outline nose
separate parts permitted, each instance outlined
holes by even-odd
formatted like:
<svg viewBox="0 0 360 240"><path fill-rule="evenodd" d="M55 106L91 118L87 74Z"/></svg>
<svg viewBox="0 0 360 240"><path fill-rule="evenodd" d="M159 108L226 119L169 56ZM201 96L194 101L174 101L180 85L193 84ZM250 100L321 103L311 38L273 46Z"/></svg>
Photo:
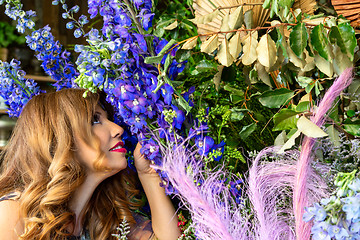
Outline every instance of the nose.
<svg viewBox="0 0 360 240"><path fill-rule="evenodd" d="M111 136L112 138L121 137L121 136L124 132L124 129L120 126L113 122L109 120L108 120Z"/></svg>

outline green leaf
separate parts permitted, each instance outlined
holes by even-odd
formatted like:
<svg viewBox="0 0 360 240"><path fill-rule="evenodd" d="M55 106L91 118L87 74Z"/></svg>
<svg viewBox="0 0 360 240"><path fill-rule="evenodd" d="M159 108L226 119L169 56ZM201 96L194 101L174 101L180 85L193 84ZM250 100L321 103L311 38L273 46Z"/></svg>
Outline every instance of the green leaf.
<svg viewBox="0 0 360 240"><path fill-rule="evenodd" d="M286 58L288 58L288 55L286 49L286 44L285 46L286 42L285 39L283 35L283 26L279 26L281 27L276 28L277 32L277 37L276 46L277 48L281 47L283 55Z"/></svg>
<svg viewBox="0 0 360 240"><path fill-rule="evenodd" d="M273 119L274 123L274 126L273 131L286 130L292 129L297 127L296 124L298 119L297 116L300 112L295 111L290 109L282 109L280 112L275 114Z"/></svg>
<svg viewBox="0 0 360 240"><path fill-rule="evenodd" d="M302 76L298 76L300 77L296 78L297 83L298 82L300 86L304 88L311 84L312 82L313 84L313 79L309 77Z"/></svg>
<svg viewBox="0 0 360 240"><path fill-rule="evenodd" d="M154 56L145 58L145 63L149 64L156 63L160 63L167 50L169 50L175 43L176 45L176 41L172 39L171 39L159 53L157 56Z"/></svg>
<svg viewBox="0 0 360 240"><path fill-rule="evenodd" d="M245 115L244 116L244 111L234 111L232 110L231 112L230 119L232 122L239 121L243 119Z"/></svg>
<svg viewBox="0 0 360 240"><path fill-rule="evenodd" d="M256 123L253 123L249 125L243 127L242 129L239 133L241 139L244 140L250 136L254 131L256 129L257 125Z"/></svg>
<svg viewBox="0 0 360 240"><path fill-rule="evenodd" d="M334 43L336 42L339 47L340 47L341 51L349 57L352 62L353 60L354 54L354 50L357 44L357 43L354 30L348 22L345 23L342 23L337 26L335 26L331 27L331 30L329 36L330 36L330 40L333 44Z"/></svg>
<svg viewBox="0 0 360 240"><path fill-rule="evenodd" d="M347 120L347 122L346 120L344 125L343 123L343 126L346 132L347 132L355 136L360 136L360 120L354 121Z"/></svg>
<svg viewBox="0 0 360 240"><path fill-rule="evenodd" d="M264 9L268 9L270 6L271 0L265 0L262 6Z"/></svg>
<svg viewBox="0 0 360 240"><path fill-rule="evenodd" d="M306 101L298 103L298 105L296 107L296 111L298 112L302 112L306 111L310 109L310 103L309 101Z"/></svg>
<svg viewBox="0 0 360 240"><path fill-rule="evenodd" d="M218 64L208 60L202 60L196 65L196 69L200 72L206 72L212 70L217 70L217 68Z"/></svg>
<svg viewBox="0 0 360 240"><path fill-rule="evenodd" d="M318 52L320 56L328 61L330 61L330 50L328 46L329 42L326 35L326 31L322 23L319 25L315 26L311 32L310 36L311 40L311 44L312 44L314 49Z"/></svg>
<svg viewBox="0 0 360 240"><path fill-rule="evenodd" d="M289 41L290 39L290 46L293 51L297 56L301 58L308 41L308 35L307 30L305 26L305 23L301 22L294 27L290 34Z"/></svg>
<svg viewBox="0 0 360 240"><path fill-rule="evenodd" d="M329 125L326 129L326 131L329 135L329 137L331 141L334 145L338 147L340 146L340 142L341 140L339 136L339 132L335 129L333 125Z"/></svg>
<svg viewBox="0 0 360 240"><path fill-rule="evenodd" d="M225 85L224 88L224 90L228 91L235 95L242 97L244 96L244 91L239 89L234 88L228 85Z"/></svg>
<svg viewBox="0 0 360 240"><path fill-rule="evenodd" d="M278 108L289 102L294 94L294 92L288 89L284 88L279 88L281 89L269 90L264 92L259 98L260 103L264 106L271 108Z"/></svg>
<svg viewBox="0 0 360 240"><path fill-rule="evenodd" d="M351 117L355 116L356 112L353 110L348 110L346 113L347 116L351 118Z"/></svg>
<svg viewBox="0 0 360 240"><path fill-rule="evenodd" d="M244 97L238 96L239 95L230 94L230 101L235 104L236 104L244 100Z"/></svg>
<svg viewBox="0 0 360 240"><path fill-rule="evenodd" d="M148 64L159 63L160 63L163 57L163 55L160 56L146 57L144 62Z"/></svg>

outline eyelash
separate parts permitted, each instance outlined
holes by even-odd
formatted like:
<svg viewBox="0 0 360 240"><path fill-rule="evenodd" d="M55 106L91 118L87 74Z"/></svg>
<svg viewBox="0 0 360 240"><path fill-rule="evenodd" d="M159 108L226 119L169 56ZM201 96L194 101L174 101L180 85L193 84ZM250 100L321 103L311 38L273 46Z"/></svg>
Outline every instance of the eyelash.
<svg viewBox="0 0 360 240"><path fill-rule="evenodd" d="M91 120L92 125L96 124L100 124L101 123L100 119L101 117L99 113L95 113L93 116L92 121Z"/></svg>

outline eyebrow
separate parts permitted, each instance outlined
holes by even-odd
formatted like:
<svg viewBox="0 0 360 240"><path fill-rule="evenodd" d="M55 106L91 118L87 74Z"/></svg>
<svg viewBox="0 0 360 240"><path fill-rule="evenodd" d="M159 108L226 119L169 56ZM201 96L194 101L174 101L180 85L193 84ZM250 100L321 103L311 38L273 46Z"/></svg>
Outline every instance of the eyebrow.
<svg viewBox="0 0 360 240"><path fill-rule="evenodd" d="M96 109L94 114L98 114L102 116L104 116L104 112L105 114L105 118L109 119L108 118L108 114L107 111L106 111L102 109L102 111L97 110Z"/></svg>

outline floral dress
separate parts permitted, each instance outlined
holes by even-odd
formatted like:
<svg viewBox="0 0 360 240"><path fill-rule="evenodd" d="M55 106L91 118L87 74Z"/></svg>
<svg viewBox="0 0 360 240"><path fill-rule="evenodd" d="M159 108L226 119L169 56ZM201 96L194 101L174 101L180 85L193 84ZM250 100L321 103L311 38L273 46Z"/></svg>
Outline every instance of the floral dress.
<svg viewBox="0 0 360 240"><path fill-rule="evenodd" d="M147 218L137 213L133 213L133 216L137 224L134 228L130 229L130 233L127 235L127 239L130 240L156 240L156 238L152 230L151 221ZM89 231L85 229L81 235L82 236L74 236L68 237L68 240L91 240L90 236ZM20 193L16 192L12 193L10 193L2 197L0 197L0 201L9 200L18 200L20 197Z"/></svg>

